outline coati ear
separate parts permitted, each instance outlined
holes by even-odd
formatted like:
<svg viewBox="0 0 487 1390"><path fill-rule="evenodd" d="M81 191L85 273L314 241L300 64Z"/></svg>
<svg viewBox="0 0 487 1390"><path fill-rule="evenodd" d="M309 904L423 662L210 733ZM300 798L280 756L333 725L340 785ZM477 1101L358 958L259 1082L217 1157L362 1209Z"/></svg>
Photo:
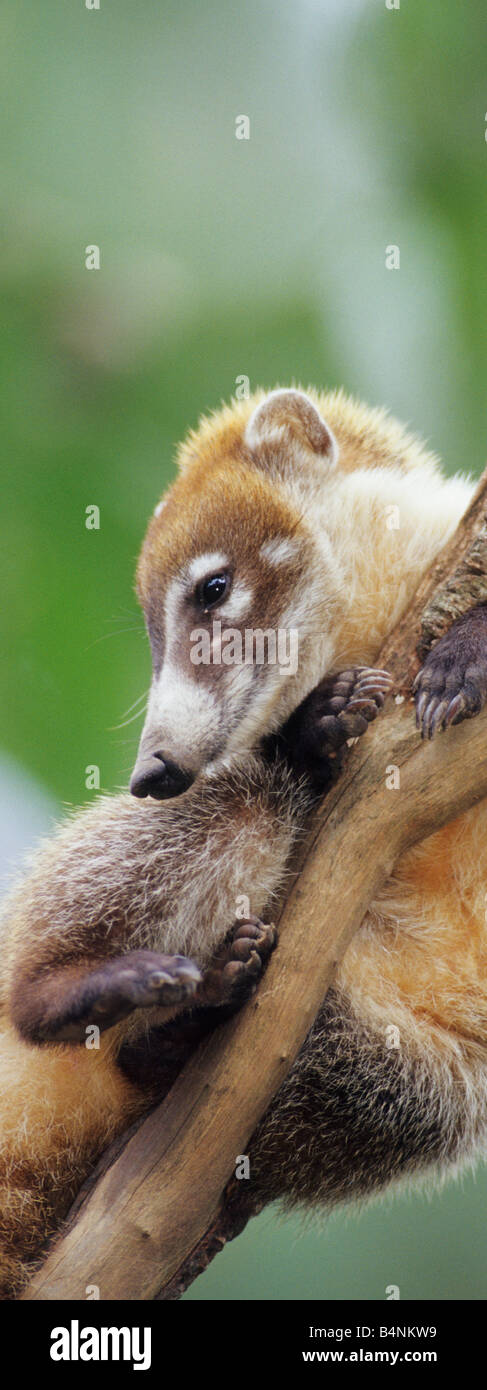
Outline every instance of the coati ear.
<svg viewBox="0 0 487 1390"><path fill-rule="evenodd" d="M332 432L309 397L301 391L284 389L270 392L252 413L245 430L244 441L258 461L271 464L283 463L287 460L296 464L306 454L315 461L320 458L329 466L334 466L338 458L338 445Z"/></svg>

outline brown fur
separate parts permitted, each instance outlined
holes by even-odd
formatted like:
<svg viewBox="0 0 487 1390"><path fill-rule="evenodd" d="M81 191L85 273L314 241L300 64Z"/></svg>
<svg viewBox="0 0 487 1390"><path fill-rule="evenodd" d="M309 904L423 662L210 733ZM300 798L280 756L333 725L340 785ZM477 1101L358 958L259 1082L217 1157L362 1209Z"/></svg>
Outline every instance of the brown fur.
<svg viewBox="0 0 487 1390"><path fill-rule="evenodd" d="M181 798L166 803L111 797L72 817L42 849L7 905L3 930L0 1179L3 1195L0 1235L0 1277L5 1297L20 1287L30 1264L107 1141L153 1100L185 1051L173 1042L178 1008L139 1008L100 1036L100 1049L35 1041L73 1008L90 972L136 950L189 955L203 971L232 923L242 893L256 916L267 915L285 878L286 864L309 807L310 787L294 778L282 758L264 759L259 741L286 720L330 667L370 662L467 504L470 489L459 480L443 481L435 459L394 421L343 396L310 393L311 406L287 397L278 403L279 430L250 447L247 427L265 393L225 408L193 432L179 450L180 475L149 527L138 569L138 588L151 636L156 684L165 662L168 634L165 595L194 555L222 550L252 594L252 625L298 624L301 638L299 671L278 683L260 671L241 717L231 723L235 690L224 674L201 668L198 691L213 700L227 757L212 769L202 742L195 782ZM482 805L404 856L352 942L316 1025L251 1145L250 1201L321 1202L366 1195L413 1175L446 1174L484 1150L487 1130L487 1007L484 885L487 880L487 809ZM185 643L194 619L190 596L182 597L171 639L177 667L187 685L191 675ZM295 539L297 552L277 565L267 561L261 546ZM155 710L146 728L147 751L154 755L164 733ZM325 458L329 429L339 442L338 469ZM391 504L400 510L400 530L388 531L384 515ZM192 751L193 729L188 718L185 753ZM241 727L244 733L237 751L229 743ZM313 406L326 419L326 428L314 419Z"/></svg>

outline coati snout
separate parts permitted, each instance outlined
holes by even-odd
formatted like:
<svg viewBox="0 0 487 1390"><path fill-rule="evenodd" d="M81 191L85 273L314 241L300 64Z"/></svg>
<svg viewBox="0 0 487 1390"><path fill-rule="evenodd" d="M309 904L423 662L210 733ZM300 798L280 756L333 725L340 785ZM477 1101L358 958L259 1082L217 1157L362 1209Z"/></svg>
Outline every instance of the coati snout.
<svg viewBox="0 0 487 1390"><path fill-rule="evenodd" d="M133 795L139 798L151 797L158 800L166 799L180 795L187 790L194 780L194 774L180 767L162 753L158 752L151 757L137 760L130 782L130 790Z"/></svg>

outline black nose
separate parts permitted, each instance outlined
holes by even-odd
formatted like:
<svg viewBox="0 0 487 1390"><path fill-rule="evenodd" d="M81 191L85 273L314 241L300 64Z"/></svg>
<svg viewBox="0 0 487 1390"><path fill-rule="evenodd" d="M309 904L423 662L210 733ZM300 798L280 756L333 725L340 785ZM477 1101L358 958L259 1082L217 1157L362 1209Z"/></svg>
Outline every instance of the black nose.
<svg viewBox="0 0 487 1390"><path fill-rule="evenodd" d="M130 790L133 795L139 798L149 797L160 800L178 796L190 786L194 779L194 774L181 768L172 761L164 757L163 753L156 753L151 757L147 758L136 764L130 783Z"/></svg>

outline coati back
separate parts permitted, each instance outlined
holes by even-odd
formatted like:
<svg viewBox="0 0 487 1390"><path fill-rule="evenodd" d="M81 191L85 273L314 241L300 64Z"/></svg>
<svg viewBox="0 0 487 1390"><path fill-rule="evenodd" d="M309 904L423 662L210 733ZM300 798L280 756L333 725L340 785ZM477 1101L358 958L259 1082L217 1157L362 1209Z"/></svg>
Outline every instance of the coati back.
<svg viewBox="0 0 487 1390"><path fill-rule="evenodd" d="M199 1027L213 1024L256 975L274 941L258 919L269 920L293 846L315 795L325 792L331 775L330 755L348 735L363 732L387 693L387 677L370 669L382 644L468 503L472 489L460 478L444 480L433 456L386 415L338 395L278 391L229 406L201 424L180 449L178 477L150 521L138 568L138 588L152 649L153 681L130 796L103 798L67 821L38 854L4 911L0 1072L2 1122L0 1262L4 1296L14 1293L106 1143L164 1092ZM289 1203L331 1202L371 1194L405 1178L450 1172L485 1148L487 1117L487 1016L485 890L487 863L486 809L482 804L404 855L350 946L307 1042L251 1143L251 1189L256 1202L280 1197ZM486 612L481 608L453 628L428 657L416 695L419 722L425 734L476 711L486 699ZM242 898L248 902L247 919L228 935Z"/></svg>

